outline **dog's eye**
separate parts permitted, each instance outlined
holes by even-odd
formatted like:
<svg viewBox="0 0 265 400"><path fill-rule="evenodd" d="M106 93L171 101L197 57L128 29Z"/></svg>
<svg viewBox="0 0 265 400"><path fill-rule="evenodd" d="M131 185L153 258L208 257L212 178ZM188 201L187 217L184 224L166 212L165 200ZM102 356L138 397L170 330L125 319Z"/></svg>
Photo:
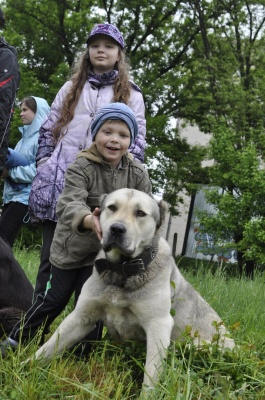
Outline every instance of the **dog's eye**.
<svg viewBox="0 0 265 400"><path fill-rule="evenodd" d="M112 205L108 206L109 210L112 210L110 211L115 212L117 209L115 205Z"/></svg>
<svg viewBox="0 0 265 400"><path fill-rule="evenodd" d="M143 217L146 216L146 213L141 210L138 210L137 213L138 218L139 217Z"/></svg>

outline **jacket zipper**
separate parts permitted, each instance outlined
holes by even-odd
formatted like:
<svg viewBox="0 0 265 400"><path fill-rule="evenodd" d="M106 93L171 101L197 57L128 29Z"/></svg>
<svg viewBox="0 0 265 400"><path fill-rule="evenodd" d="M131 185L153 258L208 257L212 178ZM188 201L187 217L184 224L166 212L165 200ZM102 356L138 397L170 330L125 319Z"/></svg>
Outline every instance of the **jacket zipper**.
<svg viewBox="0 0 265 400"><path fill-rule="evenodd" d="M117 175L117 171L115 170L114 169L113 174L114 186L116 189Z"/></svg>

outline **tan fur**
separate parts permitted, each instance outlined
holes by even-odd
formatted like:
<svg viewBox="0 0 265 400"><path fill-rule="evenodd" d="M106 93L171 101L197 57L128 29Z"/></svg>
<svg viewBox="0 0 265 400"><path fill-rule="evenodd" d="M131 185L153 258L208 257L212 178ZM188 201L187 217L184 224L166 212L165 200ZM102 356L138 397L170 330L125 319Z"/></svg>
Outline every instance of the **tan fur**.
<svg viewBox="0 0 265 400"><path fill-rule="evenodd" d="M95 268L92 275L84 285L75 309L62 323L47 343L38 350L36 354L37 358L42 356L49 360L55 353L70 348L94 328L96 320L103 320L111 335L116 339L146 339L147 350L145 367L144 384L151 387L157 382L161 365L171 339L177 340L187 326L191 328L191 335L195 334L197 343L211 342L212 338L217 332L212 322L220 323L219 330L219 343L221 347L234 348L234 342L229 336L219 316L191 285L184 278L177 267L171 255L171 250L167 242L160 237L159 230L167 207L164 202L158 202L152 197L142 192L130 189L121 189L106 196L102 196L101 213L100 219L103 233L102 248L97 257L119 262L121 256L125 254L131 258L136 258L154 242L158 241L158 250L157 254L144 273L135 275L128 278L114 272L108 271L99 274ZM122 234L114 240L112 230L117 226L121 228Z"/></svg>

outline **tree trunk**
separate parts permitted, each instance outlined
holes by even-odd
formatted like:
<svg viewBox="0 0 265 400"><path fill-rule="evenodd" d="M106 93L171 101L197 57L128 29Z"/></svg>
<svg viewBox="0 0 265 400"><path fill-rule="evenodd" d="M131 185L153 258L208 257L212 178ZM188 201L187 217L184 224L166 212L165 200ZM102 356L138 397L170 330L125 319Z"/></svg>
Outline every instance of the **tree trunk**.
<svg viewBox="0 0 265 400"><path fill-rule="evenodd" d="M254 272L255 264L253 260L247 260L246 263L246 267L245 274L247 278L252 279L254 278Z"/></svg>
<svg viewBox="0 0 265 400"><path fill-rule="evenodd" d="M237 260L239 271L240 277L242 277L243 273L243 266L244 262L243 261L243 253L239 251L237 253Z"/></svg>

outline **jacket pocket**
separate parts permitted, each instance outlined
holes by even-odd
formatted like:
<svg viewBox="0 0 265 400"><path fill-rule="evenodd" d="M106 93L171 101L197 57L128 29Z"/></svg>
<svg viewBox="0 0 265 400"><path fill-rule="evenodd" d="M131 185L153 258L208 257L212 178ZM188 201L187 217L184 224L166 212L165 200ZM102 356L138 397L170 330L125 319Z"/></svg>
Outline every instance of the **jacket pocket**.
<svg viewBox="0 0 265 400"><path fill-rule="evenodd" d="M51 262L60 268L76 268L91 264L93 261L97 252L98 252L100 245L98 238L94 232L89 232L84 235L78 235L69 230L65 225L65 231L64 229L60 229L61 232L55 233L53 241L51 248Z"/></svg>

